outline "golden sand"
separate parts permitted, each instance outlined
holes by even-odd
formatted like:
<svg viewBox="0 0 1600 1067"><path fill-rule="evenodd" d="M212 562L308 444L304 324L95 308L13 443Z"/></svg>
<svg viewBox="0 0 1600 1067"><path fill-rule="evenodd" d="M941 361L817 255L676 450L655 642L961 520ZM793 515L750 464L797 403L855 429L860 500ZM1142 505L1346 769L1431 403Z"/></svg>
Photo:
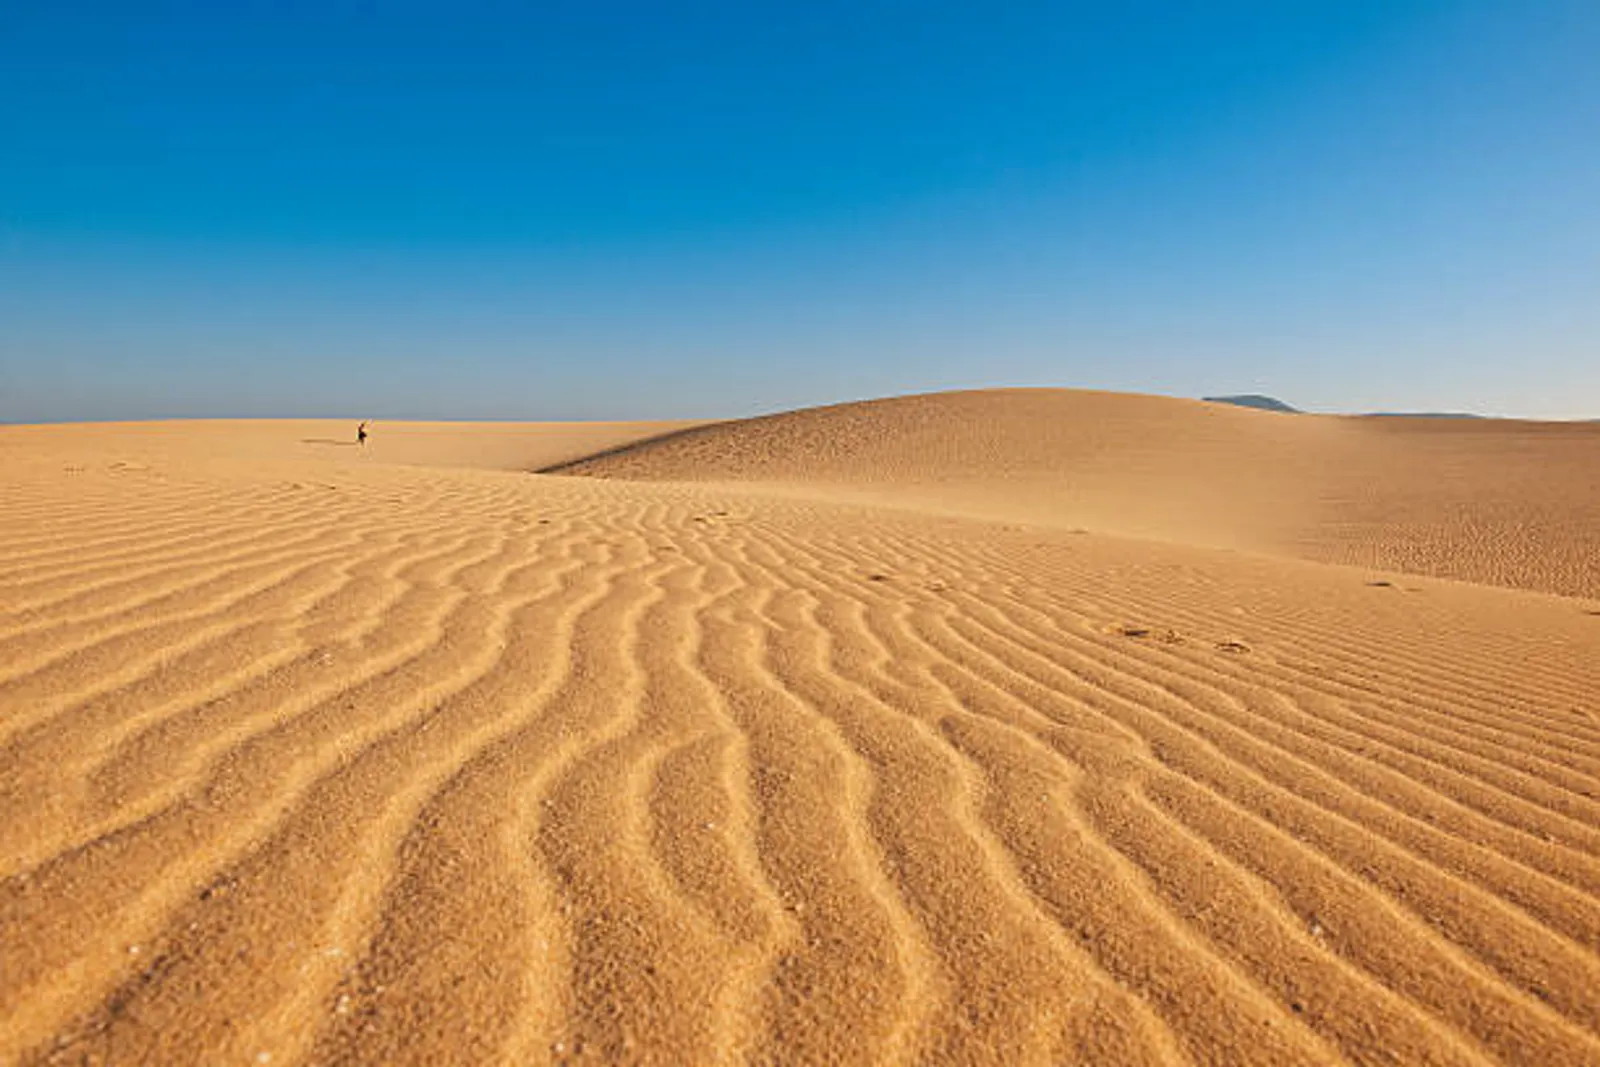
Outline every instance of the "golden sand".
<svg viewBox="0 0 1600 1067"><path fill-rule="evenodd" d="M365 449L350 444L353 422L220 422L0 428L0 1063L313 1064L583 1063L1600 1063L1600 561L1600 426L1293 417L1158 398L1060 391L1010 391L907 398L721 424L377 424Z"/></svg>

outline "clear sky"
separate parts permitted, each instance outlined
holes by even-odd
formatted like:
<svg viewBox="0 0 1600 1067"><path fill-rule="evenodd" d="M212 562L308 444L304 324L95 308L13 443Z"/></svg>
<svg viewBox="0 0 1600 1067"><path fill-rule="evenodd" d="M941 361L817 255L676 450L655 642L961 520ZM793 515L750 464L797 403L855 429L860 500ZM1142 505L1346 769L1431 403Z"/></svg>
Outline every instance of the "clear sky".
<svg viewBox="0 0 1600 1067"><path fill-rule="evenodd" d="M728 416L876 395L990 385L1063 385L1191 395L1255 390L1313 410L1451 409L1547 417L1600 417L1600 3L1595 0L923 3L514 3L6 0L0 3L0 421L228 414L527 419Z"/></svg>

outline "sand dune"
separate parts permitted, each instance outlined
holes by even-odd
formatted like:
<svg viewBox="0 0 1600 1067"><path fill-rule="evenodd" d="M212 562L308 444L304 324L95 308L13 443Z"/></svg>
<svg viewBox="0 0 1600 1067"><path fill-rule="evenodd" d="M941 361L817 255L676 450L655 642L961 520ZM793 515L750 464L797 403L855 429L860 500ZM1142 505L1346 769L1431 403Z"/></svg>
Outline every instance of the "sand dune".
<svg viewBox="0 0 1600 1067"><path fill-rule="evenodd" d="M924 398L696 429L574 467L633 479L537 476L492 468L528 455L540 467L683 427L383 427L368 451L305 442L338 431L285 423L0 429L0 1063L1597 1063L1600 1048L1600 602L1371 569L1384 560L1449 572L1504 559L1483 578L1538 587L1583 570L1550 561L1554 538L1592 536L1594 463L1581 430L1511 425L1451 437L1429 427L1266 415L1149 398L1020 393ZM1340 482L1320 466L1335 454L1368 463ZM1541 504L1515 541L1502 526L1526 502ZM1286 557L1371 553L1363 568Z"/></svg>
<svg viewBox="0 0 1600 1067"><path fill-rule="evenodd" d="M199 420L96 423L91 429L71 424L0 428L0 462L12 468L42 455L46 463L59 464L80 453L93 462L122 455L124 463L143 465L171 461L193 466L196 462L253 460L272 463L307 460L342 463L395 464L518 471L540 469L702 424L692 421L542 423L385 421L369 422L370 441L362 448L355 439L357 419L259 420Z"/></svg>
<svg viewBox="0 0 1600 1067"><path fill-rule="evenodd" d="M692 428L548 468L563 473L628 479L772 484L967 516L1065 526L1186 543L1264 551L1576 595L1600 596L1600 424L1292 416L1173 398L1068 390L1033 389L934 394L820 408Z"/></svg>

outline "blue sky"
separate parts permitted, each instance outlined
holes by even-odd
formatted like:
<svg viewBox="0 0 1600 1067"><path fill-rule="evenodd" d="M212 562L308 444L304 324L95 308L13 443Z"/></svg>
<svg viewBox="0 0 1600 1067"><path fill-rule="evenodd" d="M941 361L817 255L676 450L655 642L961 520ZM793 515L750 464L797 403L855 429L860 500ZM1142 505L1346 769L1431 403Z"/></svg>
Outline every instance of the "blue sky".
<svg viewBox="0 0 1600 1067"><path fill-rule="evenodd" d="M1064 385L1189 395L1260 390L1315 410L1461 409L1542 417L1600 417L1600 5L1589 0L1053 4L450 3L8 3L0 4L0 420L226 415L518 418L729 416L864 396L990 385Z"/></svg>

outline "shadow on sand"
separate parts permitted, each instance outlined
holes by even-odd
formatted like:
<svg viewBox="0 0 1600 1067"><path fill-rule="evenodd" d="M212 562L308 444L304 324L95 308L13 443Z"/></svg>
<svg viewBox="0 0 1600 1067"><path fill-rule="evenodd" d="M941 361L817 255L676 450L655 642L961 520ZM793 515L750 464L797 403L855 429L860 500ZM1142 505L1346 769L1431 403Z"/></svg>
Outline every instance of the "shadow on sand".
<svg viewBox="0 0 1600 1067"><path fill-rule="evenodd" d="M300 443L350 447L355 447L358 442L345 440L338 440L327 438L303 438Z"/></svg>

